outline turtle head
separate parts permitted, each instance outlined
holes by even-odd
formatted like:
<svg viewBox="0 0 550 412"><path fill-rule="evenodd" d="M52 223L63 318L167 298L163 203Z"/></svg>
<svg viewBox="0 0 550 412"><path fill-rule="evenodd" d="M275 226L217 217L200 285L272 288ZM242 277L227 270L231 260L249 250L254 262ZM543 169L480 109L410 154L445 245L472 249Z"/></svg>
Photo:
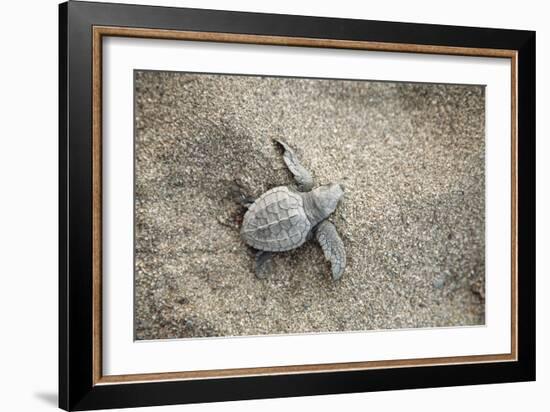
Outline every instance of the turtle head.
<svg viewBox="0 0 550 412"><path fill-rule="evenodd" d="M322 217L325 218L334 212L339 202L342 198L344 194L344 188L339 184L328 184L317 188L312 191L314 195L315 204Z"/></svg>

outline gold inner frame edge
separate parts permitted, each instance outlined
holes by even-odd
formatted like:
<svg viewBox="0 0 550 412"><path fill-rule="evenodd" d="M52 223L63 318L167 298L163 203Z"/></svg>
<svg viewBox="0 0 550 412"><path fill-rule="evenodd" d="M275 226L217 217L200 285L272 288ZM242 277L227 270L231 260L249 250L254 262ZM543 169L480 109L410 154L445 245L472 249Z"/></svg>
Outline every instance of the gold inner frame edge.
<svg viewBox="0 0 550 412"><path fill-rule="evenodd" d="M354 371L372 369L502 362L517 361L518 344L517 329L517 252L518 248L517 237L517 104L517 51L513 50L377 42L242 34L210 32L184 31L106 26L93 26L92 41L92 181L93 198L92 207L93 249L92 253L93 347L93 384L97 385L159 381L206 379L268 375ZM363 50L374 51L486 57L509 58L511 63L511 232L511 352L507 354L498 354L372 361L245 368L118 375L103 375L102 367L102 177L102 41L104 36L232 43Z"/></svg>

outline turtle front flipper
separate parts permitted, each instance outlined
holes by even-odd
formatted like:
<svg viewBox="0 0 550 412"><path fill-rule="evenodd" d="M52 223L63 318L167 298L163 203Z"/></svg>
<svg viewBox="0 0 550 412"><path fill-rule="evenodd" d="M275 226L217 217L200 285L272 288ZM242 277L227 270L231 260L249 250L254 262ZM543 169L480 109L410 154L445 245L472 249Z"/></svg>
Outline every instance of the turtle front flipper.
<svg viewBox="0 0 550 412"><path fill-rule="evenodd" d="M288 168L294 176L294 178L298 185L299 190L306 192L311 190L313 187L313 179L311 173L304 167L301 164L291 147L281 140L275 139L274 140L283 147L284 151L283 158Z"/></svg>
<svg viewBox="0 0 550 412"><path fill-rule="evenodd" d="M332 276L333 280L338 280L344 271L346 263L346 255L343 242L339 236L334 225L327 220L325 220L319 224L315 231L315 236L323 251L325 258L331 262Z"/></svg>

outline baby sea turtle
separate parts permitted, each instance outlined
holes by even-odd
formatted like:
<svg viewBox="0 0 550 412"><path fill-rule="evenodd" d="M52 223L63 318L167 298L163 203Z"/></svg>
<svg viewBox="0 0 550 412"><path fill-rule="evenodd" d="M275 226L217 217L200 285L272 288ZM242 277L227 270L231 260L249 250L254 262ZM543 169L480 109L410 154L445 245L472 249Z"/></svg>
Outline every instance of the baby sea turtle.
<svg viewBox="0 0 550 412"><path fill-rule="evenodd" d="M260 278L266 277L265 266L273 253L291 250L299 247L314 237L322 248L326 259L331 261L332 277L335 281L340 278L345 268L346 260L344 245L336 230L335 226L327 219L335 210L344 193L341 184L329 184L313 189L313 179L311 175L300 163L292 149L284 141L276 140L284 150L283 158L288 168L292 173L297 184L296 188L289 186L281 186L272 188L256 199L241 197L241 203L248 208L244 216L241 231L241 236L248 245L257 250L256 257L256 275Z"/></svg>

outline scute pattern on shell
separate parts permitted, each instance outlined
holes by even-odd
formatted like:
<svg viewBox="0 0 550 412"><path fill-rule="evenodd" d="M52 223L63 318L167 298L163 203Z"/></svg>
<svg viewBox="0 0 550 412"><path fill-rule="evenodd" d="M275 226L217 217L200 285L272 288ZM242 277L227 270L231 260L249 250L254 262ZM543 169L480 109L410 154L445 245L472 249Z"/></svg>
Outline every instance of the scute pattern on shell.
<svg viewBox="0 0 550 412"><path fill-rule="evenodd" d="M241 233L245 241L251 246L259 250L276 252L290 250L300 246L306 241L311 225L305 213L303 206L303 200L299 193L294 192L285 187L277 187L268 191L255 201L249 208L244 217Z"/></svg>

